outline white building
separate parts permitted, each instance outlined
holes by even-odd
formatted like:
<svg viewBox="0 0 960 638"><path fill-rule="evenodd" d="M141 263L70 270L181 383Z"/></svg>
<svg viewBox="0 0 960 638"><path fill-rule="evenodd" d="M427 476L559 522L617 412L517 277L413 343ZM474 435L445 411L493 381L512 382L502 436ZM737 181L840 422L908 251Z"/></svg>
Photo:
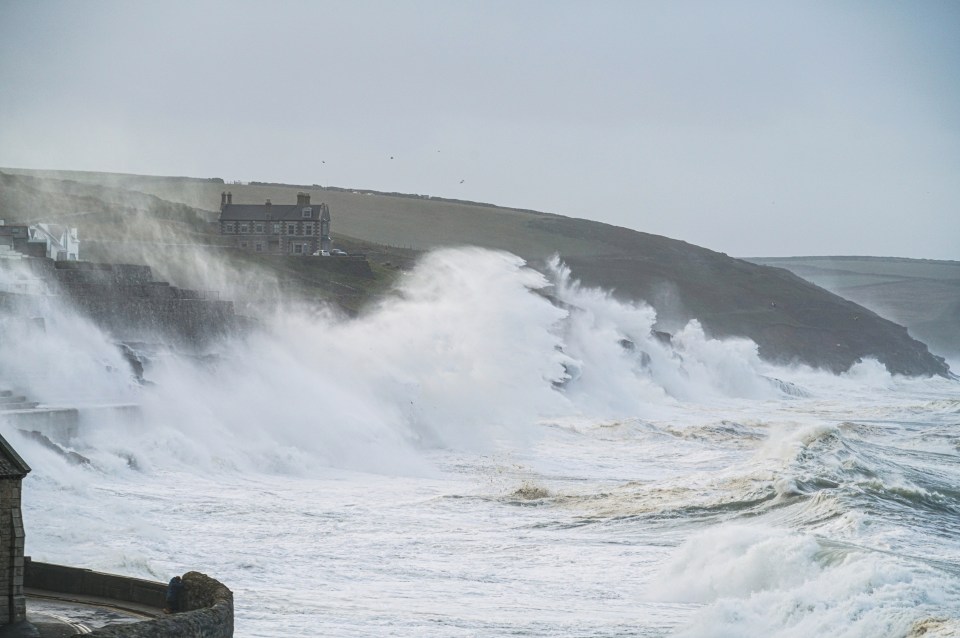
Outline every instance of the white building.
<svg viewBox="0 0 960 638"><path fill-rule="evenodd" d="M59 261L67 260L72 261L79 261L79 243L77 228L69 228L56 224L38 223L30 226L28 230L29 243L46 242L46 257Z"/></svg>

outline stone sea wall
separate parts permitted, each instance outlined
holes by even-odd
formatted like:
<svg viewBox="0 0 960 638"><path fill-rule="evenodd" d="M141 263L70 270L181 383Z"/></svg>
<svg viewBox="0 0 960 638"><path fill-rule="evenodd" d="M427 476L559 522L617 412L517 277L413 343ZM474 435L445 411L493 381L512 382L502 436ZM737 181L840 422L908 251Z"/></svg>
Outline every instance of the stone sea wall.
<svg viewBox="0 0 960 638"><path fill-rule="evenodd" d="M233 594L225 585L201 573L192 571L182 575L184 587L181 613L163 615L143 622L114 625L98 629L84 635L100 638L232 638L234 626ZM91 570L31 561L27 559L25 573L25 586L54 593L95 596L117 601L119 606L126 602L155 607L159 613L165 603L166 584L97 572Z"/></svg>
<svg viewBox="0 0 960 638"><path fill-rule="evenodd" d="M237 316L232 302L221 300L217 292L178 288L166 282L154 281L151 269L147 266L38 259L24 261L35 278L46 285L46 295L52 293L66 299L118 341L149 341L160 339L167 343L189 346L199 345L230 333L243 325L243 319ZM7 309L14 310L13 303L20 303L27 311L31 302L38 307L51 301L47 297L30 300L30 295L22 295L29 298L0 300ZM42 309L33 311L43 316Z"/></svg>

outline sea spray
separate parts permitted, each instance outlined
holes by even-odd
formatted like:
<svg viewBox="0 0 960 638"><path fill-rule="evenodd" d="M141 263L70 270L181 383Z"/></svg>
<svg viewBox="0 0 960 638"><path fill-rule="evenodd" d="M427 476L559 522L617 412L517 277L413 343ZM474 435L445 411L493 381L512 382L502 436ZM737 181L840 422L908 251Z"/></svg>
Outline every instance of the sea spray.
<svg viewBox="0 0 960 638"><path fill-rule="evenodd" d="M403 635L641 635L902 636L918 627L945 627L960 611L956 557L957 405L954 381L893 377L868 360L842 377L803 368L776 368L759 360L752 342L711 339L695 322L676 330L670 339L655 333L656 313L643 303L628 304L573 282L560 263L540 274L509 253L453 248L430 254L379 304L351 321L328 312L284 308L253 333L224 341L201 356L161 345L131 344L144 359L141 381L111 338L67 311L50 317L41 348L21 344L0 350L0 369L37 398L85 403L130 402L142 406L139 420L113 415L83 423L78 438L60 445L91 460L86 465L7 428L8 437L34 469L24 483L28 554L50 560L155 579L201 567L237 591L238 636L395 633ZM782 393L767 376L804 388L806 395ZM66 372L45 373L66 361Z"/></svg>
<svg viewBox="0 0 960 638"><path fill-rule="evenodd" d="M484 449L496 441L530 437L539 414L563 411L566 401L553 385L564 375L562 346L552 329L567 313L531 291L548 285L546 279L510 254L461 248L427 255L415 271L404 277L395 293L357 320L346 320L328 312L285 311L267 319L264 329L228 340L204 357L191 357L161 346L143 352L145 385L139 386L116 345L81 318L62 312L51 324L49 338L7 364L8 371L46 399L52 388L75 401L134 400L142 407L142 420L134 424L105 420L86 429L84 441L148 463L153 450L166 449L172 462L205 467L255 467L268 471L303 472L320 465L390 472L417 464L412 450L434 448ZM70 372L70 378L43 385L48 368Z"/></svg>
<svg viewBox="0 0 960 638"><path fill-rule="evenodd" d="M411 462L411 450L429 448L483 449L498 441L530 437L536 420L576 410L589 414L632 415L654 412L654 406L712 397L774 395L763 383L755 347L748 342L711 340L694 321L667 342L652 333L657 314L647 305L619 302L603 291L580 286L556 259L545 276L527 267L521 259L507 253L465 248L436 251L423 258L414 271L404 276L395 292L356 320L346 320L331 313L288 309L265 319L264 329L223 341L206 358L186 357L163 345L143 355L147 385L141 386L114 342L65 307L49 313L47 334L40 340L12 339L0 364L7 377L20 380L41 402L138 402L144 415L140 424L103 423L84 435L89 442L112 441L123 457L146 459L149 446L172 446L172 457L188 464L246 466L303 472L318 463L374 471ZM554 302L538 292L550 289Z"/></svg>
<svg viewBox="0 0 960 638"><path fill-rule="evenodd" d="M560 328L565 350L576 362L577 376L569 384L567 395L594 413L623 414L641 414L649 410L649 404L674 403L671 399L694 401L728 397L772 398L780 395L762 375L766 367L758 356L756 343L745 339L722 340L709 338L695 319L672 336L655 331L657 312L646 303L621 301L602 289L582 286L557 257L547 264L556 296L571 312Z"/></svg>
<svg viewBox="0 0 960 638"><path fill-rule="evenodd" d="M833 550L811 535L757 525L725 525L702 532L684 543L661 569L649 588L654 599L707 604L678 635L704 637L743 635L812 636L904 636L917 618L936 616L944 599L935 592L942 586L954 587L933 569L914 570L897 557L855 549Z"/></svg>

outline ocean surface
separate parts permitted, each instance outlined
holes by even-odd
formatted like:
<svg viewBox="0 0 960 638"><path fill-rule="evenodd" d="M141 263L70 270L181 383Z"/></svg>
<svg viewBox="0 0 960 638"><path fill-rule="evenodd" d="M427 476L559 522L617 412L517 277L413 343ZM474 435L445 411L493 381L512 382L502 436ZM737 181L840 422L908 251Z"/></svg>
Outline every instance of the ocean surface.
<svg viewBox="0 0 960 638"><path fill-rule="evenodd" d="M644 304L622 304L603 291L579 287L559 263L542 275L509 254L461 248L431 253L388 300L356 320L287 305L265 318L262 332L217 344L206 357L190 356L159 344L134 346L145 367L141 384L111 339L64 308L51 305L44 337L18 340L11 324L0 352L0 379L46 405L138 405L139 415L87 417L70 449L90 460L83 465L6 427L4 433L34 470L23 483L27 552L32 558L159 580L194 569L227 583L236 595L236 636L688 636L879 637L960 636L960 382L891 376L878 362L867 360L840 376L801 367L775 367L760 361L750 340L710 340L695 321L675 330L669 342L651 334L657 314Z"/></svg>

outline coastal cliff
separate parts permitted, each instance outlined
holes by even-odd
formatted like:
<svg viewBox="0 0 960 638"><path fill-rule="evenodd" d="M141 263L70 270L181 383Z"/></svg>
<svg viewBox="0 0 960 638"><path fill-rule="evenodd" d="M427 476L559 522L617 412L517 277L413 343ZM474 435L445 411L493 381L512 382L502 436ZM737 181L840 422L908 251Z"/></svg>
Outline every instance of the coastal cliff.
<svg viewBox="0 0 960 638"><path fill-rule="evenodd" d="M348 281L345 274L316 276L318 260L284 261L250 258L241 265L291 281L314 298L327 298L354 312L388 288L396 274L421 252L442 246L470 245L510 251L528 260L535 267L555 253L583 283L611 290L617 297L651 304L658 312L658 328L669 332L696 317L712 337L747 337L758 344L761 358L778 363L798 363L840 372L868 357L881 361L893 374L949 376L948 365L896 323L779 268L758 265L681 241L597 222L543 213L454 200L313 186L251 183L229 185L237 201L290 200L301 190L330 205L336 230L334 239L368 253L373 271ZM224 183L220 180L71 172L18 171L25 174L0 174L0 204L9 218L24 218L28 211L43 210L66 216L95 208L95 212L82 214L90 229L118 240L99 244L100 254L109 257L124 246L119 239L149 231L169 242L204 247L210 255L221 240L212 223ZM145 234L135 236L142 244L150 238Z"/></svg>

